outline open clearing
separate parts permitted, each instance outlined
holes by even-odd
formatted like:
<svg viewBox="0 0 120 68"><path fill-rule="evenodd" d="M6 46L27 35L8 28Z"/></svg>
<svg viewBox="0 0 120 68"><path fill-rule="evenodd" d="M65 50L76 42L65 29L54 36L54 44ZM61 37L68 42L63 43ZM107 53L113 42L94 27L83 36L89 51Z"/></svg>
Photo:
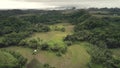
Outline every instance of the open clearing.
<svg viewBox="0 0 120 68"><path fill-rule="evenodd" d="M67 23L59 23L61 24L50 25L51 29L53 26L62 27L66 28L65 29L65 32L60 31L56 31L52 30L50 32L36 33L33 34L33 36L32 34L30 38L26 38L29 39L27 40L35 38L39 38L46 41L51 41L49 40L54 41L62 41L63 38L67 35L72 33L73 31L73 27L75 26Z"/></svg>
<svg viewBox="0 0 120 68"><path fill-rule="evenodd" d="M21 54L26 58L28 59L28 63L34 58L38 60L39 62L45 64L43 63L47 63L54 67L59 68L87 68L86 64L87 66L87 64L90 60L90 56L87 52L88 47L86 46L90 43L82 42L81 43L77 43L70 46L68 48L67 52L63 55L61 57L57 56L56 55L55 53L47 51L40 51L42 50L38 51L39 52L35 55L33 55L33 49L23 47L19 47L15 46L5 48L5 49L10 50L17 52ZM75 26L66 23L62 23L62 24L51 25L51 27L54 26L64 26L65 28L65 32L57 31L52 31L44 33L34 33L31 37L27 38L27 40L35 38L39 38L47 41L52 41L56 42L59 41L63 42L63 38L67 35L73 33L72 30L73 32L73 27Z"/></svg>
<svg viewBox="0 0 120 68"><path fill-rule="evenodd" d="M56 67L57 68L87 68L86 66L90 59L90 57L86 50L87 49L86 45L88 44L86 43L80 43L79 45L77 44L71 45L73 46L68 47L68 50L66 54L60 57L56 56L55 53L46 51L39 51L37 55L32 55L33 51L33 50L28 48L20 47L15 46L6 48L4 49L11 50L17 52L21 54L28 59L28 62L32 60L33 58L37 58L35 59L39 60L39 62L43 63L47 63L51 65L52 66Z"/></svg>

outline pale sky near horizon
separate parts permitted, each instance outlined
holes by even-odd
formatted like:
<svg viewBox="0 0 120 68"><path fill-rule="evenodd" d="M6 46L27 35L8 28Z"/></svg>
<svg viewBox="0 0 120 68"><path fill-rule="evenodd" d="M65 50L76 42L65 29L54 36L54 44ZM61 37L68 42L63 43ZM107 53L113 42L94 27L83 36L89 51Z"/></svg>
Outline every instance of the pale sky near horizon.
<svg viewBox="0 0 120 68"><path fill-rule="evenodd" d="M120 0L0 0L0 9L40 9L53 8L58 7L69 6L73 6L81 8L97 7L99 8L106 7L111 8L116 7L120 8Z"/></svg>

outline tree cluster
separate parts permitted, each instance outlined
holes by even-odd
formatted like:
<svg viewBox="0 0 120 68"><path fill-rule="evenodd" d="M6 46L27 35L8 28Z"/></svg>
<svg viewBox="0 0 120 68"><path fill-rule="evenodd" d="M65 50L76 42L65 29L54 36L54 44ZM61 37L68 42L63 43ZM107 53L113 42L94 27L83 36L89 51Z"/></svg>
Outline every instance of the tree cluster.
<svg viewBox="0 0 120 68"><path fill-rule="evenodd" d="M14 61L16 62L12 64L5 62L7 63L1 64L0 63L0 68L20 68L25 67L25 65L27 61L27 59L25 58L20 54L16 52L5 50L0 50L1 51L9 54L13 56L15 60L16 59L18 60ZM10 61L9 61L9 62L13 63ZM8 59L10 58L5 58Z"/></svg>

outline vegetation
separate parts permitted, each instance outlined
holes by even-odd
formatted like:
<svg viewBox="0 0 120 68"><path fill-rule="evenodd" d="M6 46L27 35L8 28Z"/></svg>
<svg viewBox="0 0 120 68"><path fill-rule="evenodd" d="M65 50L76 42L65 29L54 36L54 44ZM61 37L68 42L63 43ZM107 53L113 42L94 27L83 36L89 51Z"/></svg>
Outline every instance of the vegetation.
<svg viewBox="0 0 120 68"><path fill-rule="evenodd" d="M34 58L35 59L31 59L33 60L27 65L27 68L54 68L56 67L52 67L48 64L44 64L44 65L39 62L39 61Z"/></svg>
<svg viewBox="0 0 120 68"><path fill-rule="evenodd" d="M119 23L119 18L113 18L105 17L101 18L99 17L89 16L89 18L87 18L83 21L81 22L77 21L78 22L75 27L74 30L75 31L74 34L70 35L67 35L64 39L64 41L69 41L73 42L80 41L88 41L88 42L93 44L94 46L91 47L97 47L95 48L90 51L89 52L90 56L91 54L91 60L89 68L90 67L91 68L92 66L90 65L94 65L94 64L98 65L102 65L102 67L111 68L119 68L119 63L120 63L119 59L114 58L112 55L111 51L108 50L111 48L119 48L120 42L119 43L120 38L118 37L120 37L120 33L119 31L120 29L118 28L120 24ZM76 21L77 20L73 20L75 23Z"/></svg>
<svg viewBox="0 0 120 68"><path fill-rule="evenodd" d="M69 47L68 48L66 53L61 56L55 56L57 55L53 52L51 52L43 50L38 50L37 54L35 55L32 54L34 49L33 49L22 47L15 46L4 48L8 50L17 52L24 56L24 57L28 59L27 65L28 64L33 60L31 59L37 59L35 60L39 61L40 64L39 65L43 64L41 65L43 65L47 63L48 64L52 67L59 68L80 68L78 67L83 68L87 68L86 64L87 66L87 64L90 60L90 56L87 52L87 51L89 47L87 45L90 43L82 42L81 43L77 43L72 45Z"/></svg>
<svg viewBox="0 0 120 68"><path fill-rule="evenodd" d="M25 65L27 61L27 59L23 57L23 56L18 53L10 51L2 50L0 50L0 56L1 54L0 63L0 68L20 68L24 66L25 66Z"/></svg>
<svg viewBox="0 0 120 68"><path fill-rule="evenodd" d="M87 10L82 9L66 10L54 10L50 11L34 10L7 10L5 11L1 10L0 13L0 64L0 68L22 68L26 66L28 67L26 68L55 68L53 67L62 68L87 68L85 67L94 68L120 68L120 60L118 52L116 50L120 48L120 21L119 12L120 10L117 8L110 8L112 9L104 8L99 9L95 8L90 8L92 9L85 9ZM36 54L33 55L33 54L35 50ZM33 64L35 65L30 65Z"/></svg>

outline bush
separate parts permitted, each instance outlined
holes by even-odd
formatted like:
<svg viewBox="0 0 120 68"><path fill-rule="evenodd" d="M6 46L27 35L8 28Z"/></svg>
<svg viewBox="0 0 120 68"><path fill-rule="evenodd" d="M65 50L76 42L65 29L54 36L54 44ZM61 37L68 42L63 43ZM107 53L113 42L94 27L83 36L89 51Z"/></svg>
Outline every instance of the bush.
<svg viewBox="0 0 120 68"><path fill-rule="evenodd" d="M8 63L5 61L7 63L3 64L0 64L0 67L5 68L19 68L24 67L27 61L27 59L25 58L20 54L16 52L4 50L0 50L4 53L6 53L6 57L8 53L9 54L13 56L15 60L16 59L17 60L13 63L14 62L10 61L11 62L14 64ZM7 57L6 59L8 59ZM4 58L4 57L3 56L3 58ZM9 59L10 59L10 58L9 57Z"/></svg>
<svg viewBox="0 0 120 68"><path fill-rule="evenodd" d="M43 43L42 45L41 43L41 49L44 50L49 50L49 45L47 43Z"/></svg>
<svg viewBox="0 0 120 68"><path fill-rule="evenodd" d="M66 41L64 42L68 45L66 46L71 46L72 45L72 41Z"/></svg>
<svg viewBox="0 0 120 68"><path fill-rule="evenodd" d="M64 32L65 32L65 28L61 28L61 31Z"/></svg>
<svg viewBox="0 0 120 68"><path fill-rule="evenodd" d="M12 45L16 45L23 39L28 36L28 33L26 32L22 32L18 33L14 32L15 33L7 34L1 38L1 40L0 44L4 45L3 46L3 47Z"/></svg>

